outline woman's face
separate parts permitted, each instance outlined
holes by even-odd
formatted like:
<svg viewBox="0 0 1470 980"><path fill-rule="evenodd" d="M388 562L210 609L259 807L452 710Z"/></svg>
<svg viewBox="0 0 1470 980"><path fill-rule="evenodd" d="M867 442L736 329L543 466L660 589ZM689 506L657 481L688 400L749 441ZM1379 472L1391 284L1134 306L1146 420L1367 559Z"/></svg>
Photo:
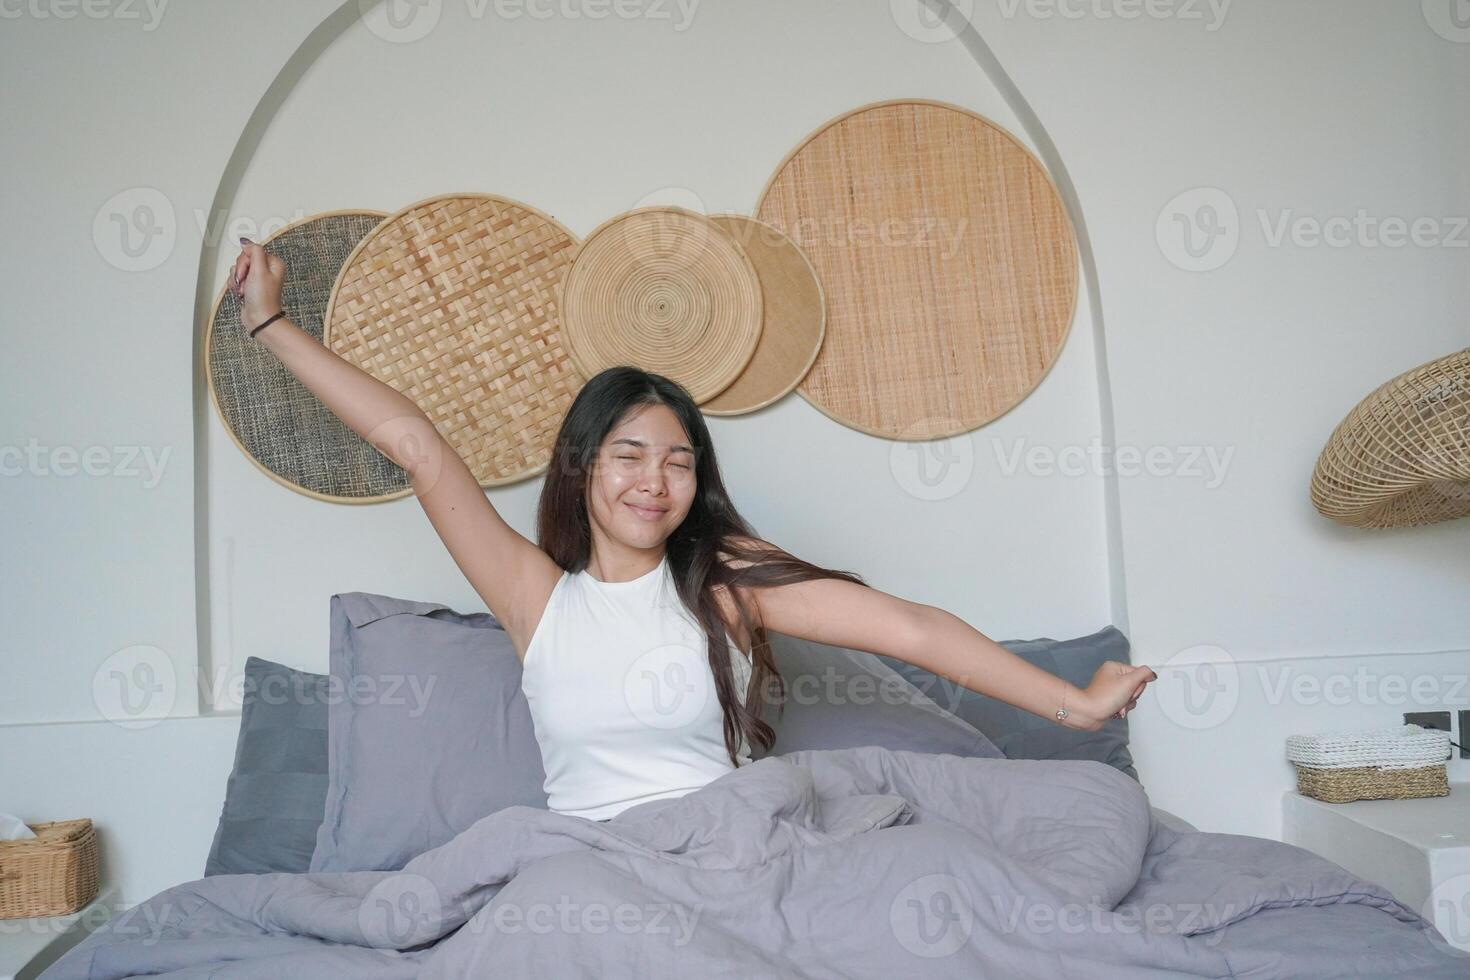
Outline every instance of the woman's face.
<svg viewBox="0 0 1470 980"><path fill-rule="evenodd" d="M693 503L696 487L695 464L691 441L675 413L664 404L637 406L605 437L588 480L587 506L596 537L596 531L628 547L643 550L659 546L681 524Z"/></svg>

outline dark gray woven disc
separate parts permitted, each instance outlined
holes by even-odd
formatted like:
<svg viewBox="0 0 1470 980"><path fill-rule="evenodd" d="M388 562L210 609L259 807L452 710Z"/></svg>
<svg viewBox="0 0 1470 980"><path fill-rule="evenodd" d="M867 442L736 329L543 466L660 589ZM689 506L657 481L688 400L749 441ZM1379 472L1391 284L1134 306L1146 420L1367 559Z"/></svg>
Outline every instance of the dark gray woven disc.
<svg viewBox="0 0 1470 980"><path fill-rule="evenodd" d="M345 503L369 503L402 497L412 492L407 473L349 428L287 370L263 344L249 338L241 328L238 302L226 287L217 300L206 340L205 361L212 399L225 426L243 452L275 480L309 496ZM323 317L336 279L348 255L386 215L383 211L338 211L314 216L286 227L264 243L267 251L288 263L282 304L290 320L320 341L323 335Z"/></svg>

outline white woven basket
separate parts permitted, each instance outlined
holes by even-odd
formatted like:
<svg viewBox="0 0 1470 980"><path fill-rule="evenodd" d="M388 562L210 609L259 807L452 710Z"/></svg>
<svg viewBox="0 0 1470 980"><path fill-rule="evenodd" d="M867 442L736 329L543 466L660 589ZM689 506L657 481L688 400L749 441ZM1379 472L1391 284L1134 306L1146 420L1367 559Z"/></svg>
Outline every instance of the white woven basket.
<svg viewBox="0 0 1470 980"><path fill-rule="evenodd" d="M1291 762L1313 767L1327 769L1371 766L1381 769L1411 769L1444 763L1449 756L1450 736L1448 732L1426 729L1415 725L1405 724L1400 726L1344 733L1288 736L1286 743L1286 757Z"/></svg>

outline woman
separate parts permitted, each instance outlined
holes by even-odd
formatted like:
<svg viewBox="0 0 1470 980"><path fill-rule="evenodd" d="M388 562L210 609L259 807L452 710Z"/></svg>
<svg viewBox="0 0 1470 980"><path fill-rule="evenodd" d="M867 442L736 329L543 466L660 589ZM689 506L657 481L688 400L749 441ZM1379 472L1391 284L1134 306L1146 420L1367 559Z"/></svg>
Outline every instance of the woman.
<svg viewBox="0 0 1470 980"><path fill-rule="evenodd" d="M242 324L341 420L407 472L417 498L460 569L505 629L523 663L523 683L545 764L550 809L603 821L638 803L681 796L748 761L751 742L769 750L776 734L745 701L755 691L779 703L785 690L767 641L767 631L901 658L970 688L1076 729L1098 730L1110 716L1125 717L1155 673L1147 667L1108 661L1082 690L1019 658L946 611L875 590L856 575L811 565L756 537L729 499L702 414L682 386L631 366L604 370L582 387L562 423L540 497L536 545L503 521L464 462L410 399L332 353L280 313L285 261L243 238L229 286L240 301Z"/></svg>

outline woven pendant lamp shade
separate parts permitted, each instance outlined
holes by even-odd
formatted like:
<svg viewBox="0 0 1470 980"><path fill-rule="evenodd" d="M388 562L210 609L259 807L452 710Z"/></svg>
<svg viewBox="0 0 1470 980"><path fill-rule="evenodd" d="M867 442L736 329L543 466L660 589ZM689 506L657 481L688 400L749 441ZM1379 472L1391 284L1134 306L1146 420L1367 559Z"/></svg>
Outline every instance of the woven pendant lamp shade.
<svg viewBox="0 0 1470 980"><path fill-rule="evenodd" d="M422 410L470 468L482 487L512 483L545 471L561 420L582 383L563 345L557 291L577 245L575 237L551 217L525 204L492 195L456 194L419 201L386 218L350 255L335 286L325 318L325 343L331 350L404 394Z"/></svg>
<svg viewBox="0 0 1470 980"><path fill-rule="evenodd" d="M1335 429L1318 459L1311 481L1311 502L1324 516L1348 525L1370 528L1422 525L1470 516L1470 348L1419 366L1388 381L1363 399Z"/></svg>
<svg viewBox="0 0 1470 980"><path fill-rule="evenodd" d="M822 350L797 391L821 411L847 426L888 439L926 440L958 435L991 421L1014 407L1038 385L1061 351L1076 309L1079 271L1075 236L1059 194L1041 162L1013 136L989 120L958 106L926 100L898 100L865 106L830 121L807 138L780 164L762 194L756 216L790 235L810 258L825 291L827 321Z"/></svg>
<svg viewBox="0 0 1470 980"><path fill-rule="evenodd" d="M250 339L241 328L239 300L222 287L212 312L203 343L204 369L212 401L225 428L241 452L272 479L309 497L339 503L374 503L404 497L412 491L407 473L341 421L257 339ZM270 254L279 256L288 264L281 302L291 321L319 341L322 337L324 316L333 286L349 254L386 216L380 211L337 211L319 214L288 225L263 243Z"/></svg>
<svg viewBox="0 0 1470 980"><path fill-rule="evenodd" d="M574 364L585 378L616 365L630 365L665 376L685 387L698 404L727 389L751 361L762 331L763 296L755 267L732 236L705 215L675 207L647 207L620 214L597 227L580 246L560 290L563 330Z"/></svg>

